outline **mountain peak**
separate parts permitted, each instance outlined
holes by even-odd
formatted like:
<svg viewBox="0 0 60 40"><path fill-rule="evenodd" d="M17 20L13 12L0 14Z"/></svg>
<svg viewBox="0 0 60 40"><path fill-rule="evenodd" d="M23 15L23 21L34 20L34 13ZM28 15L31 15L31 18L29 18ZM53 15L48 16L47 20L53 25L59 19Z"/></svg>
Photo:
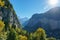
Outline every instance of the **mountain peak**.
<svg viewBox="0 0 60 40"><path fill-rule="evenodd" d="M60 15L60 7L55 7L53 8L52 8L45 13L46 14L53 15L57 16L55 15Z"/></svg>
<svg viewBox="0 0 60 40"><path fill-rule="evenodd" d="M28 23L25 25L24 29L26 29L27 31L29 31L29 32L34 32L36 29L40 27L43 28L46 30L46 32L49 32L47 34L56 37L56 38L60 36L59 34L56 35L56 33L58 33L57 29L59 29L60 30L60 7L55 7L46 12L46 13L43 13L43 14L34 14L34 15L32 15L32 17L28 20ZM55 29L57 32L54 32ZM51 34L50 34L51 33ZM54 35L53 34L54 34ZM57 36L58 35L58 36Z"/></svg>
<svg viewBox="0 0 60 40"><path fill-rule="evenodd" d="M55 7L52 9L59 9L60 7Z"/></svg>
<svg viewBox="0 0 60 40"><path fill-rule="evenodd" d="M55 12L60 12L60 7L55 7L51 9L48 11Z"/></svg>

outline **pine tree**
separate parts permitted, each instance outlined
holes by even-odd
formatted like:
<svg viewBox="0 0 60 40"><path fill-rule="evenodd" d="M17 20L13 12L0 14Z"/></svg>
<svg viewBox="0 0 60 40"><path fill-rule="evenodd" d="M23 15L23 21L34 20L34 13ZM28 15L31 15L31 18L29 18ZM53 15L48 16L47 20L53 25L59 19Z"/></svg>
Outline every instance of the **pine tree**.
<svg viewBox="0 0 60 40"><path fill-rule="evenodd" d="M10 33L8 35L7 40L18 40L16 31L12 28L11 30L10 28Z"/></svg>

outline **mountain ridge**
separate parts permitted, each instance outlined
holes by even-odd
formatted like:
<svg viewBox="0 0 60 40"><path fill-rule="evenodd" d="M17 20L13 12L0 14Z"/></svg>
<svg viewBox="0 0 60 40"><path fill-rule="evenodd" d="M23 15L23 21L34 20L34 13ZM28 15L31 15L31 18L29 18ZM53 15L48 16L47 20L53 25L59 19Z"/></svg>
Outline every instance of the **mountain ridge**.
<svg viewBox="0 0 60 40"><path fill-rule="evenodd" d="M34 31L38 28L40 27L44 28L47 32L47 33L50 37L50 32L51 34L52 32L51 36L54 36L54 37L59 38L60 38L60 37L58 37L59 35L58 34L60 33L54 31L54 33L55 35L53 35L53 30L55 30L60 29L60 24L59 26L60 22L60 17L59 19L60 15L60 7L56 7L54 8L51 9L45 13L41 14L34 14L30 19L28 22L28 24L23 28L29 32L33 32ZM54 13L55 8L57 9ZM57 33L57 35L56 37L56 33Z"/></svg>

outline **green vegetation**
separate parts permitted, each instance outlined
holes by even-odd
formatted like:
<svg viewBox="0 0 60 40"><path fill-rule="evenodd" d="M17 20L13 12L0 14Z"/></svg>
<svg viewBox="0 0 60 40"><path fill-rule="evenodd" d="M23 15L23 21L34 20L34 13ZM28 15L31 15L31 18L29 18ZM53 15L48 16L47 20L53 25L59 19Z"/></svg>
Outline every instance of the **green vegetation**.
<svg viewBox="0 0 60 40"><path fill-rule="evenodd" d="M3 21L0 20L0 33L2 31L5 25Z"/></svg>
<svg viewBox="0 0 60 40"><path fill-rule="evenodd" d="M5 4L4 1L0 0L0 5L2 8Z"/></svg>
<svg viewBox="0 0 60 40"><path fill-rule="evenodd" d="M46 37L45 30L41 28L38 28L36 32L35 31L36 39L37 40L46 40Z"/></svg>
<svg viewBox="0 0 60 40"><path fill-rule="evenodd" d="M56 39L52 37L48 38L45 37L47 37L44 29L42 28L38 28L35 32L31 33L30 33L25 30L18 28L19 27L16 28L8 27L11 28L6 31L4 31L4 27L5 25L3 21L0 21L0 40L56 40Z"/></svg>

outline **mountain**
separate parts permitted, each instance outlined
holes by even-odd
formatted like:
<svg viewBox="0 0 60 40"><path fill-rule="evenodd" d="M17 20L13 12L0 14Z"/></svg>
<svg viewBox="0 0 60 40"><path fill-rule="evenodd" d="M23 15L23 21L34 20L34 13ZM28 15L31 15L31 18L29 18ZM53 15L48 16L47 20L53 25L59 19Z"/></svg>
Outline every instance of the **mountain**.
<svg viewBox="0 0 60 40"><path fill-rule="evenodd" d="M14 26L15 27L19 27L20 29L21 24L20 24L16 14L11 3L10 4L9 0L0 0L0 20L4 21L5 25L5 27L6 31L9 27L9 25L13 27Z"/></svg>
<svg viewBox="0 0 60 40"><path fill-rule="evenodd" d="M38 28L40 27L45 29L47 34L48 34L49 38L51 36L58 38L60 38L60 7L55 7L53 8L48 11L44 13L38 14L39 13L32 15L32 16L25 27L23 28L29 32L33 32Z"/></svg>
<svg viewBox="0 0 60 40"><path fill-rule="evenodd" d="M20 23L24 26L28 23L24 23L28 21L28 18L26 17L22 18L20 18Z"/></svg>

